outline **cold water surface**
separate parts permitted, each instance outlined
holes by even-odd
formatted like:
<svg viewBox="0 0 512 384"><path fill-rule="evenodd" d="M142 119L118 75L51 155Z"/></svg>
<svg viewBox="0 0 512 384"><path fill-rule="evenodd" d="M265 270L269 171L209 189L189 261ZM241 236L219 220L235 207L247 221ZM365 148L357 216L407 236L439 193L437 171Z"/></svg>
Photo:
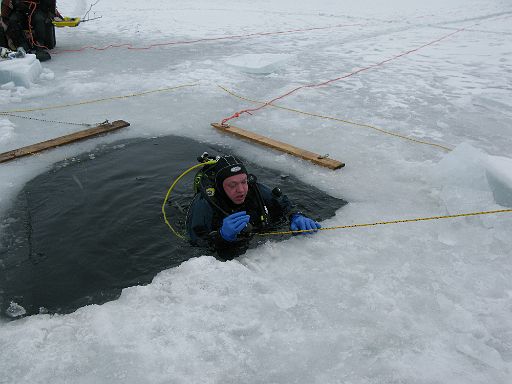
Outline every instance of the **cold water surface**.
<svg viewBox="0 0 512 384"><path fill-rule="evenodd" d="M205 151L213 155L229 153L229 149L217 147L180 137L168 136L159 138L132 140L108 145L57 164L52 170L33 179L22 190L7 217L3 219L3 234L0 239L0 300L2 316L20 314L22 310L10 303L17 303L29 314L42 312L66 313L88 304L97 304L116 299L124 287L149 283L157 273L191 258L212 253L207 250L193 247L173 235L162 219L161 206L168 188L179 175L197 162L196 158ZM332 197L282 172L263 168L245 158L248 171L257 175L259 181L273 188L277 186L297 205L297 209L317 220L329 218L346 202ZM194 171L182 179L173 192L166 212L170 221L179 231L183 231L186 208L193 197L192 182ZM254 238L252 247L257 246L257 241L267 241L267 238Z"/></svg>

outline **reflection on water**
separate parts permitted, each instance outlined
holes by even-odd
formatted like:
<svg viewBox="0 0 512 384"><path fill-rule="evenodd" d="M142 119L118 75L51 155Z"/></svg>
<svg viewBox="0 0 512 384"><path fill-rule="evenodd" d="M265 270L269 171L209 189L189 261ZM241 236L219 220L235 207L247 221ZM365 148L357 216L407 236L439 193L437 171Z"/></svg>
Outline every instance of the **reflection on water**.
<svg viewBox="0 0 512 384"><path fill-rule="evenodd" d="M185 170L196 163L196 157L206 151L213 155L226 153L225 149L179 137L169 137L134 140L113 144L55 165L54 169L31 180L20 193L10 213L2 220L3 234L0 240L0 309L3 317L20 306L29 314L44 312L67 313L85 305L116 299L124 287L149 283L158 272L177 265L186 260L209 252L203 249L194 248L172 235L162 218L161 205L170 184ZM260 181L272 188L278 186L298 205L298 209L318 220L329 218L346 202L334 198L283 173L262 168L246 159L249 171L255 173ZM174 190L167 212L170 222L183 232L186 209L193 196L191 174L189 178L184 178Z"/></svg>

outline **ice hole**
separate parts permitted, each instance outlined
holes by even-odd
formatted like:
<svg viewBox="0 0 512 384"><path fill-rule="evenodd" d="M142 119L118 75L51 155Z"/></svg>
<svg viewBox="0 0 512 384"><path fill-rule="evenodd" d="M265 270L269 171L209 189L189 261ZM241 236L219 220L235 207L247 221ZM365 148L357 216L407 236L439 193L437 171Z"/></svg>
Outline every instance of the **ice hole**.
<svg viewBox="0 0 512 384"><path fill-rule="evenodd" d="M5 277L0 280L0 301L2 317L13 303L22 307L28 315L38 313L69 313L84 305L99 304L116 299L124 287L149 283L159 271L177 266L190 258L212 253L204 249L194 247L174 236L164 222L161 213L161 205L171 183L185 170L197 163L196 157L206 151L213 155L231 153L229 149L174 136L157 138L132 140L110 144L57 164L49 171L28 182L18 196L7 216L3 218L4 234L0 240L0 269ZM285 172L263 168L254 161L242 157L250 173L257 175L259 181L273 188L277 186L305 213L318 220L329 218L346 202L328 195L314 187L303 183ZM166 212L171 223L179 230L184 230L185 211L193 196L193 171L174 190ZM267 239L253 239L252 248Z"/></svg>

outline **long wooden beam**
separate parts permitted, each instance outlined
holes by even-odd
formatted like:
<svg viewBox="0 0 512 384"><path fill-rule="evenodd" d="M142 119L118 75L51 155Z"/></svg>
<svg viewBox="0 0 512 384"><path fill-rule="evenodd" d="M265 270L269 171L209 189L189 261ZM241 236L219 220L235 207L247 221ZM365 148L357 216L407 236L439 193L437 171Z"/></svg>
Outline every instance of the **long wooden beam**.
<svg viewBox="0 0 512 384"><path fill-rule="evenodd" d="M0 154L0 163L6 162L15 159L43 151L48 149L78 141L86 139L90 137L124 128L130 125L128 122L122 120L118 120L111 123L106 122L98 125L95 127L45 141L6 152Z"/></svg>
<svg viewBox="0 0 512 384"><path fill-rule="evenodd" d="M294 146L251 132L235 126L223 125L216 123L210 124L215 128L221 131L232 134L255 143L269 147L315 163L315 164L335 170L343 167L346 165L341 162Z"/></svg>

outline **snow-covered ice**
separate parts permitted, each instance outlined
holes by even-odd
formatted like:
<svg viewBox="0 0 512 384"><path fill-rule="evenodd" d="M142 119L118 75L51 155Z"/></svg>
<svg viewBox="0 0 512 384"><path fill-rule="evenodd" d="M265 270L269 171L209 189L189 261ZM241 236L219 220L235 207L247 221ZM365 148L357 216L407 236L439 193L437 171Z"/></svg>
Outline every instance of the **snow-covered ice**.
<svg viewBox="0 0 512 384"><path fill-rule="evenodd" d="M229 57L226 59L226 63L239 69L243 72L267 75L279 71L279 68L285 66L289 60L293 59L293 55L283 54L249 54L251 53L239 56Z"/></svg>
<svg viewBox="0 0 512 384"><path fill-rule="evenodd" d="M507 0L356 1L227 0L186 2L151 0L139 3L114 0L97 2L89 16L102 18L57 31L57 49L29 88L12 83L0 84L0 111L11 113L0 117L0 152L74 132L84 127L54 122L90 123L120 119L131 122L129 130L0 165L0 213L4 215L24 183L56 162L91 150L98 144L126 138L175 134L228 145L244 156L257 159L261 165L285 170L332 195L350 201L324 227L508 209L512 208L512 42L512 4ZM0 383L512 383L512 212L486 215L327 231L278 243L270 241L234 261L220 263L208 254L161 273L149 285L126 288L117 301L84 307L68 315L39 314L0 324ZM345 162L348 166L335 172L228 137L210 128L210 123L259 105L226 93L218 84L249 100L267 101L296 88L341 78L324 86L303 88L263 109L232 120L236 125ZM58 6L65 15L81 16L93 1L60 0ZM129 95L184 85L175 89L122 98ZM13 314L23 310L13 301Z"/></svg>

